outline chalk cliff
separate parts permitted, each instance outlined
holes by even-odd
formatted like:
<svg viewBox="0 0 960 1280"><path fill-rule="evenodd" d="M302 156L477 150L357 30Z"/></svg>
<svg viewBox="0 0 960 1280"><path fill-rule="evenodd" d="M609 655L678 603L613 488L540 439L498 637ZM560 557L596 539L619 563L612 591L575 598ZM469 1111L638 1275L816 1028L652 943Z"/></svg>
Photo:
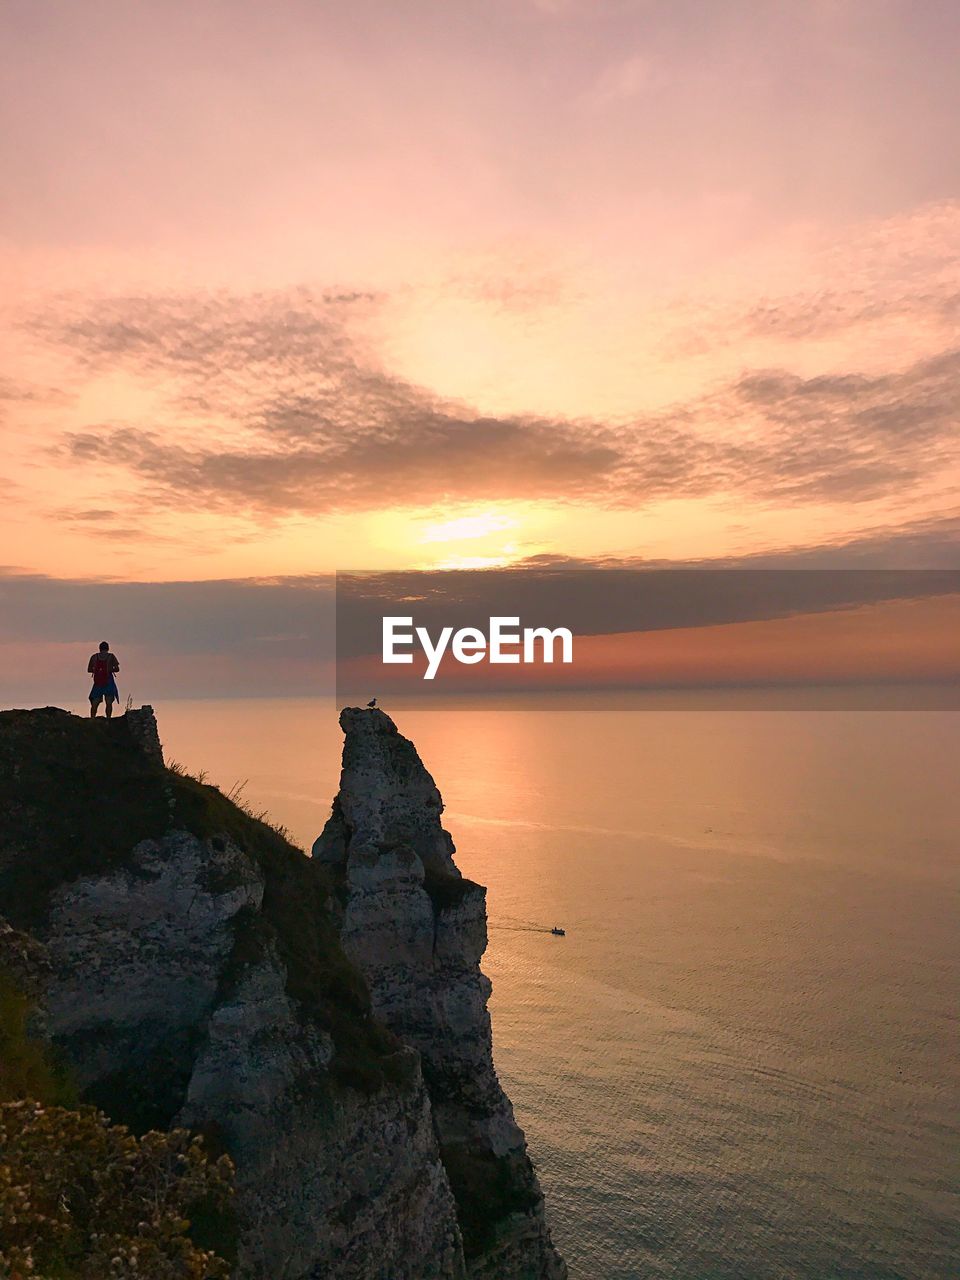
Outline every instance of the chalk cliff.
<svg viewBox="0 0 960 1280"><path fill-rule="evenodd" d="M487 943L485 889L462 877L453 860L454 842L441 825L442 797L413 746L380 709L347 708L339 716L345 735L341 781L330 819L314 846L313 857L345 874L346 894L339 924L343 948L367 979L375 1013L399 1038L419 1051L442 1158L454 1192L470 1277L541 1277L557 1280L567 1273L550 1240L540 1188L510 1103L500 1085L493 1064L491 1026L487 1005L491 985L478 966Z"/></svg>
<svg viewBox="0 0 960 1280"><path fill-rule="evenodd" d="M552 1278L565 1274L546 1233L539 1190L490 1060L485 981L475 965L484 944L483 891L458 877L440 820L440 798L412 749L385 718L346 722L352 784L343 788L322 841L325 855L309 860L278 833L201 782L165 767L153 716L147 708L105 724L47 710L0 713L0 913L16 930L16 955L39 943L44 961L32 967L43 996L37 1026L60 1050L82 1095L136 1130L186 1123L232 1155L238 1168L234 1251L236 1280L459 1280L466 1276Z"/></svg>

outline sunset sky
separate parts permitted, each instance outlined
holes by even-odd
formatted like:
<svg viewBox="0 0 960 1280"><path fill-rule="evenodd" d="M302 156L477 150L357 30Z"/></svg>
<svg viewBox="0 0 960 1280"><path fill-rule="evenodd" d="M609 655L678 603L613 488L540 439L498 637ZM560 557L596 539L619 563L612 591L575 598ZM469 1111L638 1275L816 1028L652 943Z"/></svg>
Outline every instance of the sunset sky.
<svg viewBox="0 0 960 1280"><path fill-rule="evenodd" d="M3 586L10 588L0 638L10 647L41 643L43 626L10 617L26 589L65 622L57 643L78 644L90 622L65 605L89 581L162 585L181 610L196 582L295 581L341 569L504 565L542 557L676 561L815 554L819 563L957 564L960 382L960 7L951 0L406 0L402 3L221 0L0 0L4 199L0 207Z"/></svg>

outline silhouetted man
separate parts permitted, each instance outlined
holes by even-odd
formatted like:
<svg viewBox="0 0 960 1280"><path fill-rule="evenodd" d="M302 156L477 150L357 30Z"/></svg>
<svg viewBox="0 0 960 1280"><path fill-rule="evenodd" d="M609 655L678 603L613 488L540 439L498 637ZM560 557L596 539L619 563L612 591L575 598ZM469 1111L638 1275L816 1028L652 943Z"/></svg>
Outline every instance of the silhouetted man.
<svg viewBox="0 0 960 1280"><path fill-rule="evenodd" d="M105 714L108 719L112 717L113 704L120 698L114 676L120 669L118 660L110 651L108 642L104 641L99 644L99 651L90 657L87 670L93 679L93 684L89 697L91 705L90 717L96 717L100 702L105 700Z"/></svg>

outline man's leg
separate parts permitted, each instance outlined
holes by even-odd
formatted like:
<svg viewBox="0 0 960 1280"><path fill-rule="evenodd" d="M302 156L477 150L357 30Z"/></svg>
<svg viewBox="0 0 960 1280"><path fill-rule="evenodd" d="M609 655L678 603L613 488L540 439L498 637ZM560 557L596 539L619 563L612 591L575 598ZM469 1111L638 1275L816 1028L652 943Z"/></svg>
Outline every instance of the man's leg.
<svg viewBox="0 0 960 1280"><path fill-rule="evenodd" d="M114 699L109 694L105 698L105 710L106 718L108 719L112 718L113 707Z"/></svg>
<svg viewBox="0 0 960 1280"><path fill-rule="evenodd" d="M91 705L90 714L91 719L97 716L99 706L100 698L96 697L91 697L90 701Z"/></svg>

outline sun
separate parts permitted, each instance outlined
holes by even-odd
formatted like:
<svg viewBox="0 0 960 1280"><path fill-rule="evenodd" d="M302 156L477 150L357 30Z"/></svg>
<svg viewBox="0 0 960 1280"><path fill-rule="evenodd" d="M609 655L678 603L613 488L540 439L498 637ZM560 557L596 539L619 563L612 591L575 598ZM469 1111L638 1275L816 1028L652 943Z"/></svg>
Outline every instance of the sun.
<svg viewBox="0 0 960 1280"><path fill-rule="evenodd" d="M428 566L435 569L482 569L499 567L513 562L520 555L517 543L504 541L501 535L509 531L516 531L522 521L501 511L487 509L443 520L425 523L419 535L420 544L445 544L443 556ZM455 544L470 544L461 548Z"/></svg>
<svg viewBox="0 0 960 1280"><path fill-rule="evenodd" d="M495 568L514 564L529 556L540 554L551 549L543 534L550 513L536 507L488 503L483 506L466 504L445 508L439 504L416 511L398 509L378 513L371 518L377 544L382 550L382 568L399 567L418 570Z"/></svg>
<svg viewBox="0 0 960 1280"><path fill-rule="evenodd" d="M517 527L517 520L502 513L490 511L486 511L449 520L427 524L421 533L420 542L427 543L466 541L483 537Z"/></svg>

